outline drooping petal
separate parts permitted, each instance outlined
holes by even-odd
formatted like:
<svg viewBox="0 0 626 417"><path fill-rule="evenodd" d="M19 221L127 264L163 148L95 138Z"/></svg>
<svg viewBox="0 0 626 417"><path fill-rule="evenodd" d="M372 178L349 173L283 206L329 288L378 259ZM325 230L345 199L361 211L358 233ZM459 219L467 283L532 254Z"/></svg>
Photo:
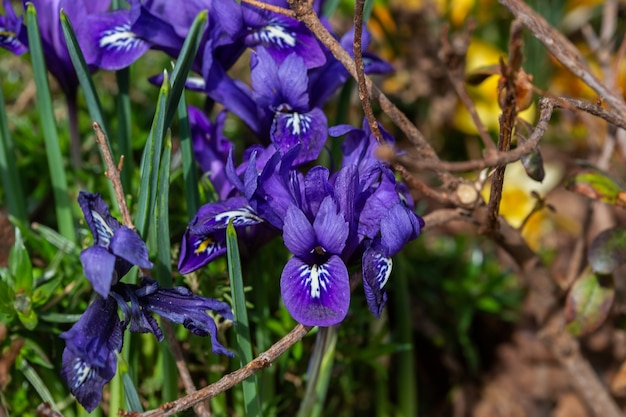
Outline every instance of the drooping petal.
<svg viewBox="0 0 626 417"><path fill-rule="evenodd" d="M348 311L350 299L350 289L348 271L343 261L337 256L331 256L326 262L320 265L309 265L297 257L291 258L287 263L281 275L281 294L287 309L293 318L301 324L313 326L331 326L340 322L344 319Z"/></svg>
<svg viewBox="0 0 626 417"><path fill-rule="evenodd" d="M328 136L327 131L327 120L324 113L321 109L315 108L309 112L303 113L285 113L279 112L275 115L270 134L272 141L278 150L283 154L297 145L301 144L301 149L297 159L294 162L295 165L300 165L317 159L326 142Z"/></svg>
<svg viewBox="0 0 626 417"><path fill-rule="evenodd" d="M310 256L311 252L315 247L317 243L314 229L310 222L299 208L292 204L287 210L284 221L283 234L285 245L291 252L297 256L304 258Z"/></svg>
<svg viewBox="0 0 626 417"><path fill-rule="evenodd" d="M81 25L81 34L86 41L82 43L85 45L84 52L87 63L106 70L117 70L128 67L150 49L150 44L131 31L131 16L129 8L96 15L90 15L87 19L86 24Z"/></svg>
<svg viewBox="0 0 626 417"><path fill-rule="evenodd" d="M398 252L409 241L415 239L419 234L421 229L418 217L401 203L393 206L383 218L380 225L381 231L381 245L384 249L387 256L391 256Z"/></svg>
<svg viewBox="0 0 626 417"><path fill-rule="evenodd" d="M386 257L380 249L373 245L364 252L362 261L363 281L366 299L370 310L378 319L387 301L387 294L384 288L388 280L392 270L392 258Z"/></svg>
<svg viewBox="0 0 626 417"><path fill-rule="evenodd" d="M98 193L93 194L85 191L80 191L78 198L78 202L83 212L86 221L94 237L94 245L108 247L110 241L115 231L121 227L121 223L110 214L108 206Z"/></svg>
<svg viewBox="0 0 626 417"><path fill-rule="evenodd" d="M188 228L183 236L178 266L179 273L184 275L192 272L208 264L213 260L226 253L226 245L223 236L219 237L215 235L203 236L193 234Z"/></svg>
<svg viewBox="0 0 626 417"><path fill-rule="evenodd" d="M313 225L317 239L317 243L329 254L341 255L347 240L349 229L348 224L341 213L337 212L337 206L332 196L328 196L323 201L315 218Z"/></svg>
<svg viewBox="0 0 626 417"><path fill-rule="evenodd" d="M60 337L66 339L66 347L63 353L63 362L61 374L67 383L72 393L81 404L90 412L98 406L102 399L102 390L105 384L109 382L115 374L117 365L117 353L121 351L123 339L123 332L124 328L117 314L117 302L112 298L100 299L92 303L70 330L61 334Z"/></svg>
<svg viewBox="0 0 626 417"><path fill-rule="evenodd" d="M228 351L217 339L217 327L213 318L206 313L210 310L217 312L225 318L232 320L233 316L228 304L220 301L195 295L188 289L184 287L159 288L156 282L150 279L143 278L140 286L135 293L139 303L142 307L173 322L181 324L193 333L200 336L210 335L211 339L213 352L233 357L233 352Z"/></svg>
<svg viewBox="0 0 626 417"><path fill-rule="evenodd" d="M124 259L134 265L149 269L153 267L153 265L149 260L147 246L141 238L136 232L125 226L122 226L116 231L111 239L109 249L114 255Z"/></svg>
<svg viewBox="0 0 626 417"><path fill-rule="evenodd" d="M93 289L99 294L107 298L111 287L118 279L115 272L116 261L116 257L105 248L98 246L92 246L82 251L80 257L83 269L85 275L92 285Z"/></svg>

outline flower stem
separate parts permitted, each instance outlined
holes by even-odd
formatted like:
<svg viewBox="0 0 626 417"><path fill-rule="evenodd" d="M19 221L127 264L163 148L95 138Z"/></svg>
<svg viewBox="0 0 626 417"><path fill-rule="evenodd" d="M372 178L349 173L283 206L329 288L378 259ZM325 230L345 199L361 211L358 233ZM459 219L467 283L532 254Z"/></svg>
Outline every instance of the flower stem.
<svg viewBox="0 0 626 417"><path fill-rule="evenodd" d="M307 387L297 417L310 417L322 415L323 408L325 401L334 360L337 337L336 326L319 328L313 353L309 365Z"/></svg>

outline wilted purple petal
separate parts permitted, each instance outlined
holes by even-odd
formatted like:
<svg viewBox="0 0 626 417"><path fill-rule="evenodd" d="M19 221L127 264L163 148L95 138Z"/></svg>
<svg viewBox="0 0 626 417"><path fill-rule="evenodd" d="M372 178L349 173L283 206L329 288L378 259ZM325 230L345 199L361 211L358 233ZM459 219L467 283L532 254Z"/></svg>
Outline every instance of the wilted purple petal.
<svg viewBox="0 0 626 417"><path fill-rule="evenodd" d="M102 390L105 384L109 382L115 374L117 366L117 353L121 352L124 326L119 319L117 312L117 302L112 298L99 299L92 303L70 330L61 334L60 337L66 339L66 347L63 353L63 362L61 374L67 383L72 393L81 404L90 412L96 408L102 399Z"/></svg>
<svg viewBox="0 0 626 417"><path fill-rule="evenodd" d="M228 304L220 301L195 295L185 287L159 288L155 281L144 278L141 285L135 293L139 303L142 307L173 322L181 324L193 333L202 336L210 335L212 343L212 352L233 357L233 353L220 344L217 338L217 327L213 318L206 313L210 310L217 312L225 318L232 320L233 316Z"/></svg>
<svg viewBox="0 0 626 417"><path fill-rule="evenodd" d="M350 297L350 289L348 271L343 261L337 256L331 256L325 263L318 265L309 265L297 257L291 258L287 263L281 275L281 294L287 309L293 318L301 324L313 326L331 326L340 322L345 318L349 307Z"/></svg>

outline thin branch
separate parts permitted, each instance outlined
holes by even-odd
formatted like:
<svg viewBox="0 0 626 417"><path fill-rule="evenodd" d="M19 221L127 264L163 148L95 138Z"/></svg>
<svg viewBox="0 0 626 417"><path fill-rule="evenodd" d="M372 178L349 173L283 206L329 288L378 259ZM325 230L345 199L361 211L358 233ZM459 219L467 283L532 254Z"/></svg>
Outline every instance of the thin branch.
<svg viewBox="0 0 626 417"><path fill-rule="evenodd" d="M378 143L382 143L383 139L373 112L370 100L370 95L366 83L364 68L364 63L362 57L362 40L363 22L364 6L365 0L355 0L354 17L354 36L353 47L355 68L359 94L359 98L363 108L365 116L371 131Z"/></svg>
<svg viewBox="0 0 626 417"><path fill-rule="evenodd" d="M598 79L591 71L588 65L580 53L573 44L543 18L521 0L499 0L499 2L509 9L517 19L518 19L528 28L537 39L541 41L548 50L556 59L595 91L605 101L615 110L620 114L626 114L626 104L620 95L615 91L609 88Z"/></svg>
<svg viewBox="0 0 626 417"><path fill-rule="evenodd" d="M119 414L125 417L167 417L191 408L196 404L202 401L210 399L223 392L233 387L257 372L268 367L281 355L288 349L299 341L310 331L312 327L299 324L286 335L264 352L245 366L231 373L224 376L216 382L186 396L171 402L163 404L159 408L142 413L134 412L126 412Z"/></svg>
<svg viewBox="0 0 626 417"><path fill-rule="evenodd" d="M134 230L134 226L130 214L128 207L125 200L123 187L121 182L120 171L121 168L116 165L109 147L108 141L99 123L94 121L93 124L93 128L96 134L96 140L101 150L107 170L105 174L111 182L114 189L115 196L122 216L123 222L126 226Z"/></svg>
<svg viewBox="0 0 626 417"><path fill-rule="evenodd" d="M508 164L517 161L524 155L528 154L533 148L537 147L539 142L547 130L554 109L558 103L556 100L544 97L539 100L540 115L539 120L532 133L526 141L513 150L506 152L498 152L487 155L484 159L458 162L436 161L438 162L428 160L424 161L415 159L407 156L398 156L393 160L413 170L424 170L435 169L440 166L444 171L463 171L478 170Z"/></svg>
<svg viewBox="0 0 626 417"><path fill-rule="evenodd" d="M457 95L467 110L487 151L491 153L496 151L496 147L486 127L480 118L473 102L467 91L464 74L465 70L465 59L471 36L471 27L467 28L465 36L463 38L463 46L460 48L453 48L448 38L449 25L444 25L442 29L441 39L442 43L440 55L445 65L447 75L453 86Z"/></svg>
<svg viewBox="0 0 626 417"><path fill-rule="evenodd" d="M286 16L291 18L295 18L295 14L292 10L270 4L261 1L255 0L241 0L242 3L246 3L258 8L264 10L272 12Z"/></svg>
<svg viewBox="0 0 626 417"><path fill-rule="evenodd" d="M523 59L522 52L522 26L519 20L515 20L511 23L509 46L509 59L507 65L501 60L501 72L504 83L503 90L498 92L501 97L504 93L504 99L502 103L503 111L500 117L500 132L498 142L498 151L505 152L510 149L511 140L517 114L517 81ZM498 165L492 177L489 202L488 207L489 214L485 226L487 230L492 230L498 225L497 221L502 194L506 165Z"/></svg>

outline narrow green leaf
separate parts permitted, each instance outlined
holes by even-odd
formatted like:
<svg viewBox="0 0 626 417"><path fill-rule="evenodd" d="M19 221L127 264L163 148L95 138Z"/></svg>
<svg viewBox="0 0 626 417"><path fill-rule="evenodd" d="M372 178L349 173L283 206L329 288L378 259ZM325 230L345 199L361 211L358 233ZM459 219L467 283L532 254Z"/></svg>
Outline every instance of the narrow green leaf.
<svg viewBox="0 0 626 417"><path fill-rule="evenodd" d="M5 104L2 90L0 87L0 178L2 178L2 184L4 191L4 195L9 212L13 216L23 223L28 223L28 218L21 181L21 176L15 163L16 159L15 146L9 131Z"/></svg>
<svg viewBox="0 0 626 417"><path fill-rule="evenodd" d="M60 10L60 18L63 34L68 48L69 54L83 92L89 113L92 119L100 124L105 134L107 134L106 125L102 113L102 109L99 97L96 91L92 77L77 39L72 25L65 11Z"/></svg>
<svg viewBox="0 0 626 417"><path fill-rule="evenodd" d="M122 381L128 409L135 412L144 412L139 395L130 375L127 371L122 374Z"/></svg>
<svg viewBox="0 0 626 417"><path fill-rule="evenodd" d="M13 276L14 288L16 292L22 292L31 295L33 287L33 281L32 264L28 253L25 247L20 230L16 227L15 232L15 242L10 251L9 258L9 269L12 276Z"/></svg>
<svg viewBox="0 0 626 417"><path fill-rule="evenodd" d="M591 333L599 327L605 320L609 312L613 302L615 294L612 277L609 275L599 275L587 270L576 281L573 285L568 294L564 313L567 324L567 328L569 332L576 336L580 336Z"/></svg>
<svg viewBox="0 0 626 417"><path fill-rule="evenodd" d="M588 261L593 271L603 274L607 274L611 273L619 266L626 263L626 230L622 227L615 227L603 231L596 236L590 246L588 254Z"/></svg>
<svg viewBox="0 0 626 417"><path fill-rule="evenodd" d="M163 81L158 98L156 110L148 140L145 145L142 157L140 169L140 189L138 199L138 206L135 221L135 225L140 235L145 238L148 214L153 212L155 203L163 136L157 133L163 131L163 126L165 126L165 114L167 98L169 93L169 78L167 72L165 72Z"/></svg>
<svg viewBox="0 0 626 417"><path fill-rule="evenodd" d="M78 257L80 254L80 249L75 242L68 239L63 236L53 229L40 223L36 223L32 225L32 229L36 232L47 242L48 242L61 251L70 256Z"/></svg>
<svg viewBox="0 0 626 417"><path fill-rule="evenodd" d="M31 59L36 88L37 106L40 116L41 126L44 137L47 156L55 203L56 216L60 233L71 241L76 241L76 237L72 215L71 203L69 198L67 182L54 115L52 101L47 76L47 72L43 54L35 7L32 3L28 3L26 13L26 22Z"/></svg>
<svg viewBox="0 0 626 417"><path fill-rule="evenodd" d="M45 383L33 367L24 359L20 359L18 366L20 370L39 395L43 403L48 403L51 408L58 413L61 414L61 413L52 395L47 387Z"/></svg>
<svg viewBox="0 0 626 417"><path fill-rule="evenodd" d="M586 170L576 175L566 182L566 188L571 191L575 192L589 198L622 207L626 207L626 190L608 175L598 170Z"/></svg>
<svg viewBox="0 0 626 417"><path fill-rule="evenodd" d="M156 206L156 216L153 216L157 238L157 263L155 269L157 280L161 286L168 287L172 285L171 270L171 250L169 224L169 197L170 177L171 155L171 132L169 129L166 136L164 149L160 164L159 174L158 195Z"/></svg>
<svg viewBox="0 0 626 417"><path fill-rule="evenodd" d="M187 214L189 219L193 218L200 206L200 200L198 188L198 182L197 169L193 155L193 151L190 127L186 102L184 95L182 95L178 106L180 144L182 157L183 175L185 187L185 192L187 208Z"/></svg>
<svg viewBox="0 0 626 417"><path fill-rule="evenodd" d="M231 292L233 303L236 336L240 359L240 363L242 367L249 363L253 358L252 346L249 323L248 319L238 244L236 231L231 221L228 226L226 231L227 243L227 251L228 269L231 285ZM258 379L256 374L255 374L243 382L243 391L246 417L262 416L260 397L257 395L260 391L258 385Z"/></svg>
<svg viewBox="0 0 626 417"><path fill-rule="evenodd" d="M46 303L50 298L54 292L55 289L61 284L63 276L60 274L56 274L53 278L40 285L39 284L33 292L32 299L33 307L38 307Z"/></svg>
<svg viewBox="0 0 626 417"><path fill-rule="evenodd" d="M117 120L118 124L117 135L118 153L126 157L121 175L122 184L125 190L131 190L132 180L135 169L135 162L133 157L132 142L132 133L131 129L132 123L132 117L130 95L130 68L125 68L116 72L116 77L118 89L118 93L116 97Z"/></svg>
<svg viewBox="0 0 626 417"><path fill-rule="evenodd" d="M168 98L164 129L169 128L177 111L179 101L183 92L188 75L199 48L206 25L208 17L208 11L204 10L197 15L190 28L179 55L171 75L171 91ZM165 131L161 131L162 136Z"/></svg>

